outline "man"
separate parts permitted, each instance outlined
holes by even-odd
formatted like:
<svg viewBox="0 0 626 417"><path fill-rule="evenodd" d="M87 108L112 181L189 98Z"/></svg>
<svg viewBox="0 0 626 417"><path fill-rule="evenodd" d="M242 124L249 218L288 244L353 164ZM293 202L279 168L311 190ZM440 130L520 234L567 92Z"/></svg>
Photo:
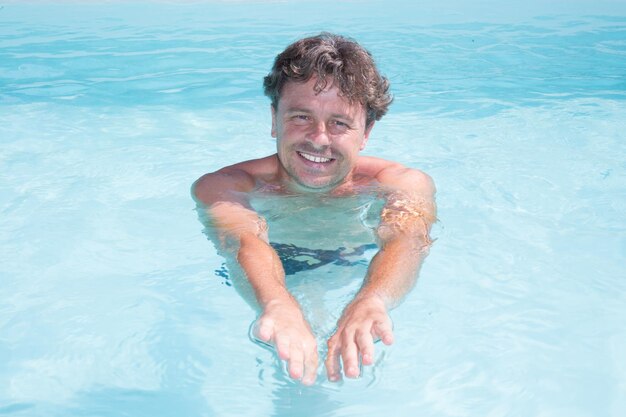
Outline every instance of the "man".
<svg viewBox="0 0 626 417"><path fill-rule="evenodd" d="M298 194L318 194L330 197L352 195L374 186L381 190L386 200L376 232L380 249L372 260L362 286L355 297L346 307L328 344L328 353L324 363L330 381L339 381L342 371L349 378L359 377L360 365L372 365L374 355L374 342L379 339L389 346L393 341L392 324L388 313L412 287L430 245L429 230L436 217L434 199L435 188L431 179L423 172L378 158L361 156L375 122L385 114L391 101L388 80L380 75L370 54L353 40L323 32L317 36L298 40L277 56L271 72L264 80L265 94L271 99L272 135L277 140L277 153L263 158L242 162L202 176L194 185L195 198L203 204L222 241L234 242L236 258L252 288L261 311L255 326L255 336L275 347L280 358L287 361L290 376L306 385L314 383L319 362L316 341L298 303L286 288L284 269L278 254L269 243L267 222L250 205L249 193Z"/></svg>

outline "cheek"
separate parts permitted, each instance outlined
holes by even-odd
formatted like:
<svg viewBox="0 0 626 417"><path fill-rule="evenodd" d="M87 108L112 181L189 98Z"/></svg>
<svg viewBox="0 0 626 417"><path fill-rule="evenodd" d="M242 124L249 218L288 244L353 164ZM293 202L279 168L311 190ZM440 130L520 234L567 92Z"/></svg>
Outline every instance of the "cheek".
<svg viewBox="0 0 626 417"><path fill-rule="evenodd" d="M365 137L361 142L359 146L359 151L361 151L365 148L367 143L367 139Z"/></svg>
<svg viewBox="0 0 626 417"><path fill-rule="evenodd" d="M296 135L303 134L307 131L308 126L305 124L299 125L301 124L291 123L286 123L281 126L283 134L286 136Z"/></svg>
<svg viewBox="0 0 626 417"><path fill-rule="evenodd" d="M353 158L355 158L364 147L364 145L362 141L354 141L356 142L351 142L349 146L344 147L344 154L349 155Z"/></svg>

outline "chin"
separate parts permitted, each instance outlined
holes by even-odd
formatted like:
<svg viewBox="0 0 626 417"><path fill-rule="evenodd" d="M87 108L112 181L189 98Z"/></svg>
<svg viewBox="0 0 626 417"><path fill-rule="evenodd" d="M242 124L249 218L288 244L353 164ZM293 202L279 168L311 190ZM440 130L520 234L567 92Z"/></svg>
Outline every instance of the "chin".
<svg viewBox="0 0 626 417"><path fill-rule="evenodd" d="M300 178L294 178L295 182L299 188L303 191L314 192L322 192L331 190L338 186L341 181L336 181L325 179L317 179L319 180L311 179L307 180Z"/></svg>
<svg viewBox="0 0 626 417"><path fill-rule="evenodd" d="M324 192L332 190L344 182L346 176L338 175L340 173L325 173L325 175L319 175L319 176L293 166L287 166L283 165L284 173L287 174L288 181L293 190L303 192Z"/></svg>

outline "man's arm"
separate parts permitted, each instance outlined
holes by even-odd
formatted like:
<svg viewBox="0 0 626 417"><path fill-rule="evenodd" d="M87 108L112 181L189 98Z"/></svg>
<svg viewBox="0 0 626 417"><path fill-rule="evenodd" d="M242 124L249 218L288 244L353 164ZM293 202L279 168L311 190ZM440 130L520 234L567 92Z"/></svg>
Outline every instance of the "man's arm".
<svg viewBox="0 0 626 417"><path fill-rule="evenodd" d="M254 335L261 340L274 345L280 358L287 361L290 376L295 379L301 379L302 383L309 385L315 382L318 361L317 346L313 335L297 302L288 291L285 284L285 274L279 257L269 244L266 223L251 207L245 195L254 188L254 178L241 169L227 168L216 172L205 175L194 184L193 191L196 200L205 205L210 220L217 233L217 238L221 247L231 250L235 255L253 289L262 313L255 324Z"/></svg>
<svg viewBox="0 0 626 417"><path fill-rule="evenodd" d="M420 171L406 168L395 164L382 170L377 177L383 186L390 190L377 232L381 249L371 261L363 285L353 300L345 309L338 323L336 333L328 340L328 355L326 359L326 367L329 380L336 381L341 377L340 358L343 363L343 370L346 376L354 378L359 376L359 359L365 365L372 365L374 355L374 343L378 338L388 345L393 343L392 323L387 311L398 305L402 299L414 286L421 265L428 252L431 242L429 236L431 226L436 219L436 211L434 199L435 187L430 177Z"/></svg>

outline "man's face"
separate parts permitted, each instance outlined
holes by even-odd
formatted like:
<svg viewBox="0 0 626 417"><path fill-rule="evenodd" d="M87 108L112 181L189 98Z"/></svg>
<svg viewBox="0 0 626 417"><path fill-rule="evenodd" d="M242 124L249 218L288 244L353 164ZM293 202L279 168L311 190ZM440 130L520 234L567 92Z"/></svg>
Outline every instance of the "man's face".
<svg viewBox="0 0 626 417"><path fill-rule="evenodd" d="M352 180L352 172L357 160L359 151L365 147L373 123L365 127L366 115L364 106L358 103L351 104L339 95L339 90L330 82L322 92L316 94L313 88L317 79L314 77L305 83L287 82L284 86L276 109L272 108L272 136L277 139L277 150L280 163L282 180L299 189L306 189L310 191L327 191Z"/></svg>

